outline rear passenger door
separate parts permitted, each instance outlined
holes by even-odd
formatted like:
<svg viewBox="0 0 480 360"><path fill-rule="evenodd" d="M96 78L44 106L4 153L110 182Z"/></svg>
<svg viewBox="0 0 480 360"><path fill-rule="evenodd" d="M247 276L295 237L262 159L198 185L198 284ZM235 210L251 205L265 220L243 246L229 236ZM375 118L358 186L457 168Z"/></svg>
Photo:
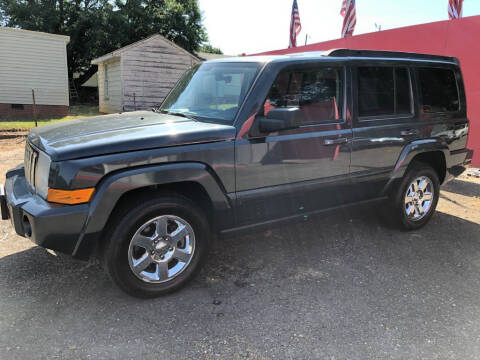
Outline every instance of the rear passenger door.
<svg viewBox="0 0 480 360"><path fill-rule="evenodd" d="M394 65L387 62L366 62L359 64L353 68L354 110L353 133L351 167L351 174L355 187L355 200L367 199L379 195L389 176L403 148L409 143L421 137L421 123L416 111L415 91L411 69L406 65Z"/></svg>

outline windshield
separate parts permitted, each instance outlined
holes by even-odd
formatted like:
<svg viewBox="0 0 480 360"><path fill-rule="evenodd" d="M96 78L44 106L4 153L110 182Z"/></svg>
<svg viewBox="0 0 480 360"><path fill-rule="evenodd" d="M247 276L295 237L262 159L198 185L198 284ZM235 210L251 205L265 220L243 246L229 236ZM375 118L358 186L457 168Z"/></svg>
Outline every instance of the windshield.
<svg viewBox="0 0 480 360"><path fill-rule="evenodd" d="M160 108L162 112L174 113L197 118L204 118L207 120L226 122L231 123L235 117L239 107L244 99L252 83L260 68L261 64L257 63L226 63L214 62L197 65L185 73L176 86L167 97Z"/></svg>

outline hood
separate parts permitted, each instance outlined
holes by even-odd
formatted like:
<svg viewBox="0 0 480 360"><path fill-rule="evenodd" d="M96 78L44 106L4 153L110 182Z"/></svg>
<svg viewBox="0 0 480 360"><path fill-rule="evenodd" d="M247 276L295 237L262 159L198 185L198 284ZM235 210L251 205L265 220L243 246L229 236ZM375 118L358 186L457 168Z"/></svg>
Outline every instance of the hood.
<svg viewBox="0 0 480 360"><path fill-rule="evenodd" d="M53 161L59 161L100 155L162 147L227 140L235 137L235 130L234 126L207 123L188 119L183 117L146 111L137 111L128 113L107 115L93 117L56 123L40 127L32 130L28 137L29 142L49 155Z"/></svg>

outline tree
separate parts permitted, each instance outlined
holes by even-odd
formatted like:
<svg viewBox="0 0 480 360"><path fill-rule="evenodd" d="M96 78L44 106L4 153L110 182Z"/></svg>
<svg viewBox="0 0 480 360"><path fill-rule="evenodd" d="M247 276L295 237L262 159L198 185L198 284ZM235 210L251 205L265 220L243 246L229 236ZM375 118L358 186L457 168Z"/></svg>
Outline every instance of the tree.
<svg viewBox="0 0 480 360"><path fill-rule="evenodd" d="M222 49L214 47L209 43L205 43L207 44L203 44L200 48L200 51L203 52L207 53L218 54L223 55Z"/></svg>
<svg viewBox="0 0 480 360"><path fill-rule="evenodd" d="M154 34L158 33L182 47L191 52L198 51L202 43L207 41L206 31L202 23L202 19L197 0L39 0L0 0L0 21L1 25L70 36L70 42L67 49L69 76L77 72L81 76L76 80L77 84L81 84L96 72L96 66L91 66L90 61L95 58Z"/></svg>
<svg viewBox="0 0 480 360"><path fill-rule="evenodd" d="M157 33L161 34L190 52L197 51L202 43L207 40L206 30L202 24L202 19L197 0L116 0L116 6L119 10L119 15L125 23L123 28L127 44L144 38L150 35Z"/></svg>

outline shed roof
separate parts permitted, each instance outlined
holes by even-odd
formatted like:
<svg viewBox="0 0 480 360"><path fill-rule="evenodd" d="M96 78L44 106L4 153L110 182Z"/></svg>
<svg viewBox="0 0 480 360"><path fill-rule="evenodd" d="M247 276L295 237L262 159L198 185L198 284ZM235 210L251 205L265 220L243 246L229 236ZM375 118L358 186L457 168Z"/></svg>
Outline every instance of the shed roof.
<svg viewBox="0 0 480 360"><path fill-rule="evenodd" d="M69 43L70 39L70 37L65 35L61 35L43 32L34 31L15 28L7 27L0 27L0 34L1 32L8 33L23 36L39 37L48 38L65 41L65 43Z"/></svg>
<svg viewBox="0 0 480 360"><path fill-rule="evenodd" d="M230 55L218 54L202 52L197 52L196 54L201 60L205 60L206 61L221 58L227 58L234 57Z"/></svg>
<svg viewBox="0 0 480 360"><path fill-rule="evenodd" d="M92 60L91 63L95 65L109 60L116 57L120 57L124 52L132 49L154 39L158 39L159 38L168 43L172 46L180 50L191 57L195 60L199 61L200 59L178 45L167 39L163 36L159 34L155 34L142 40L133 43L124 47L118 49L110 53L104 55L98 58Z"/></svg>

